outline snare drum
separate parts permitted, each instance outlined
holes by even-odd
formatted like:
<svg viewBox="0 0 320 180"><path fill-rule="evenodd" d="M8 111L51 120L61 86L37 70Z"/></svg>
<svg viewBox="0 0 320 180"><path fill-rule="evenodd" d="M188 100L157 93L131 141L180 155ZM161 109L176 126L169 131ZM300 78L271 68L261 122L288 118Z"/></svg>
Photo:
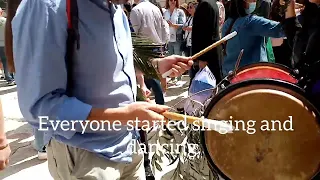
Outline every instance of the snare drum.
<svg viewBox="0 0 320 180"><path fill-rule="evenodd" d="M201 131L201 143L212 171L217 172L224 180L316 180L320 179L319 169L320 161L320 128L319 113L306 97L303 90L293 83L295 79L285 70L266 63L266 66L261 67L253 65L249 68L242 68L232 81L238 83L233 83L219 93L212 99L205 112L204 116L209 119L226 120L231 120L236 130L230 134L220 134L214 131ZM253 135L248 129L254 129L257 131ZM274 78L272 79L253 79L257 77L262 78ZM248 123L250 120L254 120L255 124ZM264 131L259 128L268 129Z"/></svg>

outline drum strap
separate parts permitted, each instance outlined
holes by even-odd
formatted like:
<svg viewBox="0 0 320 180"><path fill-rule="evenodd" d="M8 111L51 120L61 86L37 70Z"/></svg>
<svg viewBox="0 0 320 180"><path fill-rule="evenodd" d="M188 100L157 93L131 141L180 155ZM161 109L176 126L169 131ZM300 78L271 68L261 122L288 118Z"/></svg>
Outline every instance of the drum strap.
<svg viewBox="0 0 320 180"><path fill-rule="evenodd" d="M225 34L227 35L230 34L231 30L232 30L233 26L237 19L232 19L232 21L228 29ZM229 41L225 41L223 45L223 51L225 57L226 55L226 50L227 42Z"/></svg>

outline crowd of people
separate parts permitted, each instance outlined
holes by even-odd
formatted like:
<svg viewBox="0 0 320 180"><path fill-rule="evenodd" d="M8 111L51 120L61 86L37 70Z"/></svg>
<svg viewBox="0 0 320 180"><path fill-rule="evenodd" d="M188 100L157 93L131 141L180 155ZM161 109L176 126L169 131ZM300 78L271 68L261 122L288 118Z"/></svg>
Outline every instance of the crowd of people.
<svg viewBox="0 0 320 180"><path fill-rule="evenodd" d="M141 143L147 143L145 132L128 131L124 128L119 131L91 132L88 128L85 134L81 134L80 127L74 131L64 131L60 128L54 131L49 125L49 132L39 134L37 130L39 126L38 116L47 116L51 119L76 120L119 120L124 123L133 118L149 120L161 120L166 118L161 114L169 109L165 104L164 99L168 85L175 84L180 80L182 75L188 73L191 82L199 70L208 67L218 83L225 78L235 67L239 54L243 50L239 67L258 62L280 63L290 68L298 68L300 76L308 79L305 85L307 93L312 94L318 108L320 101L320 75L317 71L320 67L320 54L316 49L319 41L320 7L320 0L291 0L282 14L281 8L286 2L282 0L199 0L181 4L180 0L166 0L165 7L161 7L160 3L153 0L135 0L129 4L126 0L107 1L103 0L60 1L50 0L24 0L16 12L20 0L11 0L7 5L6 34L6 42L0 50L5 77L9 85L17 84L20 109L24 117L35 130L36 140L36 148L43 158L47 158L51 175L56 179L143 179L147 176L151 176L148 157L138 154L132 154L128 147L133 138ZM165 53L164 57L152 60L153 65L160 75L172 69L171 79L163 78L159 81L155 79L145 78L143 73L134 66L132 51L131 32L147 38L164 47L154 51ZM0 170L9 165L10 147L5 137L3 119L0 115ZM190 57L234 31L238 32L236 37L200 56L197 60L191 61ZM138 84L144 96L148 97L153 92L156 104L145 102L135 102ZM69 10L68 5L65 1L73 4Z"/></svg>

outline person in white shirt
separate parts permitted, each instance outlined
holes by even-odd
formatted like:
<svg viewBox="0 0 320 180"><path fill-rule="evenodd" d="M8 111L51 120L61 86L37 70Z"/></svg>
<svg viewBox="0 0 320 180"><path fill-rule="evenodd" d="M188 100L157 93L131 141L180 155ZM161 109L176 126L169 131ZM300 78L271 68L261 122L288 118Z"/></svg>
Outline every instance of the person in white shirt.
<svg viewBox="0 0 320 180"><path fill-rule="evenodd" d="M170 39L168 45L169 54L171 55L175 54L178 55L182 55L181 46L181 44L183 40L182 27L186 20L186 18L185 14L182 9L179 9L179 1L177 0L166 0L166 9L167 9L164 14L165 19L168 23L170 27Z"/></svg>
<svg viewBox="0 0 320 180"><path fill-rule="evenodd" d="M183 43L183 32L182 28L186 20L186 16L183 10L179 8L179 0L166 0L166 9L167 9L164 14L164 17L167 21L169 25L170 35L170 39L168 45L168 49L169 55L174 55L172 54L178 55L182 55L182 51L181 47ZM181 76L177 78L171 78L171 82L174 84L180 80L181 80Z"/></svg>
<svg viewBox="0 0 320 180"><path fill-rule="evenodd" d="M135 4L137 4L131 11L130 16L130 20L135 33L138 35L147 37L151 39L154 43L165 44L167 40L168 39L167 34L165 29L166 25L164 21L163 17L159 8L147 0L134 0Z"/></svg>

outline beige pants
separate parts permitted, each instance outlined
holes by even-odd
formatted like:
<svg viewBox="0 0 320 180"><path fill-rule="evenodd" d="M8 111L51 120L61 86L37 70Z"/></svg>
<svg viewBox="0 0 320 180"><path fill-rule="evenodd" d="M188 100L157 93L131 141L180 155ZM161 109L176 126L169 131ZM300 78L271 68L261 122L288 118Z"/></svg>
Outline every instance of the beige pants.
<svg viewBox="0 0 320 180"><path fill-rule="evenodd" d="M79 148L72 147L56 141L52 139L49 144L47 149L48 159L48 164L50 173L54 180L145 180L145 172L143 162L143 154L133 154L133 162L129 164L112 162L100 157L95 154ZM141 148L138 144L136 148Z"/></svg>

